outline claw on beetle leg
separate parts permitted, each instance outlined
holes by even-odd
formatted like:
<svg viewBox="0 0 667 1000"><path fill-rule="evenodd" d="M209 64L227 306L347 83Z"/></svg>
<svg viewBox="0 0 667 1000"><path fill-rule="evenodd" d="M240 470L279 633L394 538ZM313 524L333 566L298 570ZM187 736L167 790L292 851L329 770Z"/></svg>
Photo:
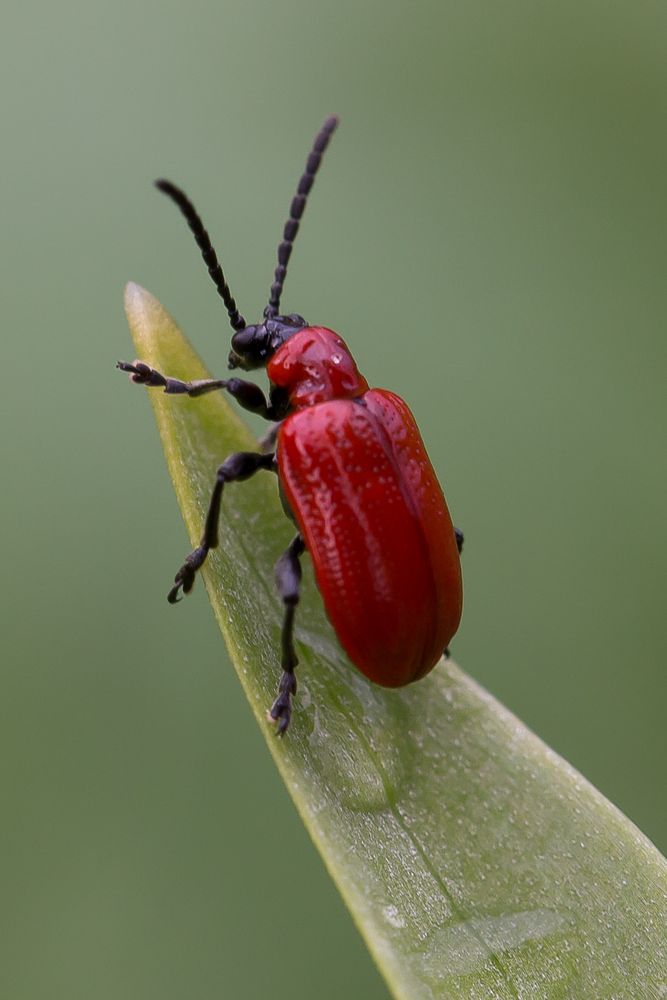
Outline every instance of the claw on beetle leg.
<svg viewBox="0 0 667 1000"><path fill-rule="evenodd" d="M292 696L296 693L297 687L296 677L293 671L283 671L278 689L278 694L268 714L269 719L276 724L276 736L283 736L289 727L292 708Z"/></svg>
<svg viewBox="0 0 667 1000"><path fill-rule="evenodd" d="M208 554L210 546L204 544L199 547L189 554L184 563L178 571L174 578L175 584L168 593L167 601L171 604L177 603L182 599L179 595L179 591L183 590L183 594L188 594L192 589L194 585L196 573L202 566Z"/></svg>

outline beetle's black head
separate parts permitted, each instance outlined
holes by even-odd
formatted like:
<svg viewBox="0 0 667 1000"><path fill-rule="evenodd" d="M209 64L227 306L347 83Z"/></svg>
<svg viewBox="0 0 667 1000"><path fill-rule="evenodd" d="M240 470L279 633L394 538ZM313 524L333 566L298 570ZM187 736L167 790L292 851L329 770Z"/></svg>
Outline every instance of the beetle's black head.
<svg viewBox="0 0 667 1000"><path fill-rule="evenodd" d="M257 369L265 366L272 355L292 335L307 325L303 317L294 314L286 316L267 317L261 324L247 326L232 335L232 349L229 354L228 365L230 369L240 368L246 371Z"/></svg>

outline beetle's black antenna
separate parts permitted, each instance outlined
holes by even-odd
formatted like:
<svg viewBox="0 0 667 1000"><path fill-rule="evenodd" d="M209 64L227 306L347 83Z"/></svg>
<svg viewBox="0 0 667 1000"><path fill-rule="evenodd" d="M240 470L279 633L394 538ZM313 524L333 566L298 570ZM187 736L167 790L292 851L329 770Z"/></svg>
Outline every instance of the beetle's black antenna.
<svg viewBox="0 0 667 1000"><path fill-rule="evenodd" d="M195 208L184 192L170 181L160 179L155 182L155 186L175 202L185 218L194 236L210 275L227 310L232 328L236 331L246 328L246 321L239 311L227 283L209 236Z"/></svg>
<svg viewBox="0 0 667 1000"><path fill-rule="evenodd" d="M297 192L291 204L289 217L284 228L283 239L278 248L278 264L275 270L274 279L270 292L269 303L264 312L265 318L275 317L278 313L287 267L305 207L307 198L320 165L322 157L337 126L339 119L335 115L327 118L317 135L307 161L306 167L297 187Z"/></svg>

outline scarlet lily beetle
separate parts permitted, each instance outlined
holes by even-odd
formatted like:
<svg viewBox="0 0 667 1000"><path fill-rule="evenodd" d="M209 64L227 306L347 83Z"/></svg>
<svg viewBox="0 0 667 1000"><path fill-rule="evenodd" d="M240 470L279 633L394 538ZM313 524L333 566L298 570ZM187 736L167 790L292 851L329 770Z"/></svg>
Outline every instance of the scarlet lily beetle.
<svg viewBox="0 0 667 1000"><path fill-rule="evenodd" d="M316 137L285 224L268 305L259 324L247 325L233 298L204 225L186 194L168 180L158 180L155 185L177 205L192 231L234 329L228 366L248 371L265 367L270 384L268 399L256 384L239 378L183 381L166 376L140 361L117 363L135 383L193 397L224 389L246 409L275 423L266 439L266 450L231 454L218 469L200 544L185 558L167 598L173 604L190 591L209 551L218 546L218 523L224 486L266 469L277 474L284 506L298 532L275 566L276 585L284 606L279 691L269 713L281 736L288 729L296 687L294 621L301 580L300 557L308 551L327 614L349 659L371 680L386 687L400 687L424 676L433 668L458 628L462 609L460 553L464 536L454 528L441 490L412 415L404 400L384 389L370 389L341 337L329 328L308 325L300 315L279 313L287 267L308 196L338 119L329 116Z"/></svg>

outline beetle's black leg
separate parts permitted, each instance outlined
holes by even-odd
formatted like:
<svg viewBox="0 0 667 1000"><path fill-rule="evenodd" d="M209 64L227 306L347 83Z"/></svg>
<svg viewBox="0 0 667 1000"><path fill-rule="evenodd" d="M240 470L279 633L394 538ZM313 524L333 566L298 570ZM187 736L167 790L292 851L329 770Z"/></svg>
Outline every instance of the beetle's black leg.
<svg viewBox="0 0 667 1000"><path fill-rule="evenodd" d="M202 395L208 392L225 388L227 380L205 380L183 381L163 375L143 362L137 361L130 363L119 361L116 366L119 370L129 373L133 382L151 387L162 387L165 393L172 394L186 394L192 397Z"/></svg>
<svg viewBox="0 0 667 1000"><path fill-rule="evenodd" d="M280 417L271 403L267 401L261 389L252 382L236 378L226 380L225 387L226 391L235 398L243 408L268 420L274 421Z"/></svg>
<svg viewBox="0 0 667 1000"><path fill-rule="evenodd" d="M274 448L280 426L280 422L275 422L259 440L258 444L260 451L264 452L269 451Z"/></svg>
<svg viewBox="0 0 667 1000"><path fill-rule="evenodd" d="M168 602L175 603L179 600L179 590L189 594L194 584L195 575L205 560L210 549L218 547L218 525L223 488L226 483L245 480L261 469L274 470L274 455L251 452L239 452L229 456L218 470L206 518L205 525L200 545L188 555L175 577L175 583L168 595Z"/></svg>
<svg viewBox="0 0 667 1000"><path fill-rule="evenodd" d="M463 546L464 540L464 536L463 532L459 528L454 528L458 553L461 554ZM443 655L445 659L450 659L450 651L448 647L444 651Z"/></svg>
<svg viewBox="0 0 667 1000"><path fill-rule="evenodd" d="M293 636L294 618L296 607L299 601L299 594L302 571L299 559L305 550L305 543L298 533L276 564L275 573L277 588L284 605L284 614L281 643L281 658L282 674L278 688L278 695L270 710L269 717L277 723L277 735L282 736L288 728L291 715L291 698L295 694L297 686L294 671L298 661L294 647Z"/></svg>
<svg viewBox="0 0 667 1000"><path fill-rule="evenodd" d="M225 390L231 394L243 408L269 420L275 420L278 415L259 387L251 382L237 378L184 381L166 376L141 361L130 363L119 361L115 367L131 375L132 382L150 387L160 387L168 394L186 394L191 397L196 397L215 390Z"/></svg>

